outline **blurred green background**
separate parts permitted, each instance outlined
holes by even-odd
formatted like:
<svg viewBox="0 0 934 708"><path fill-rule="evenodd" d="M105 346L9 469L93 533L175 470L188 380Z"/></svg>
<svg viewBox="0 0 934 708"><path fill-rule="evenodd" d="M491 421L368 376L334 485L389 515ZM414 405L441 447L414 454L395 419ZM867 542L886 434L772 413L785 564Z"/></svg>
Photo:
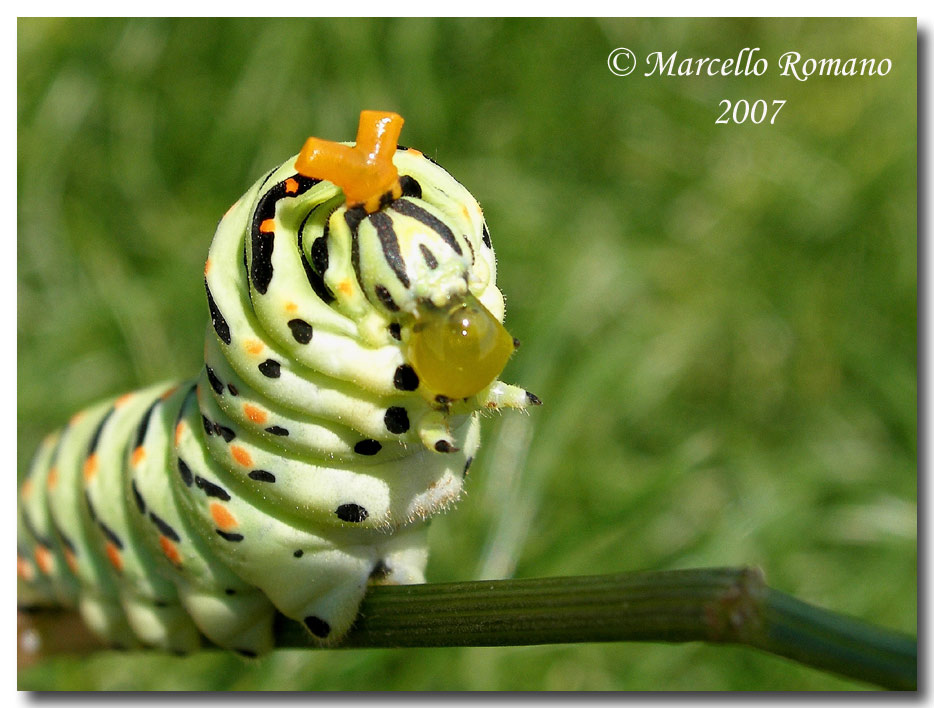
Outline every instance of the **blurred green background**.
<svg viewBox="0 0 934 708"><path fill-rule="evenodd" d="M814 603L914 634L917 620L916 472L917 436L916 24L914 20L84 20L18 20L18 468L21 475L40 436L95 399L162 378L191 375L198 369L206 313L201 271L214 226L227 207L263 172L298 151L307 135L352 140L361 108L396 110L407 119L401 140L443 163L483 203L500 263L499 282L508 299L507 325L524 343L502 378L534 390L546 403L528 415L487 420L484 447L457 510L434 521L429 579L442 581L750 564L762 566L771 585ZM20 688L92 689L567 690L843 689L864 687L751 650L698 645L602 644L493 649L281 651L256 662L217 652L187 658L116 652L52 660L20 674ZM771 66L763 77L613 77L606 55L620 45L637 53L732 57L743 47L759 47ZM889 57L894 65L887 77L780 77L776 60L788 49L809 57ZM774 125L715 125L721 99L787 99Z"/></svg>

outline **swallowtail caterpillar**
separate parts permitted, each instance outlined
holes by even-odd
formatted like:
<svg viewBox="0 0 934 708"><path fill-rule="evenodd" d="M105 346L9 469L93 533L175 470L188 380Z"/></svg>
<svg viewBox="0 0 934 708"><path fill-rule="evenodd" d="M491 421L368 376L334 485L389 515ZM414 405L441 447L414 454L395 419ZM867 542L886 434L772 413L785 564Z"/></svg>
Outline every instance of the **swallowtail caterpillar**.
<svg viewBox="0 0 934 708"><path fill-rule="evenodd" d="M495 283L495 258L481 209L470 193L441 167L416 150L396 146L403 120L394 113L363 111L355 145L309 138L300 154L268 173L229 209L217 228L203 272L210 318L205 339L205 365L193 380L155 385L84 409L42 443L20 488L18 523L19 604L75 606L91 629L114 646L150 646L184 653L200 647L204 636L217 645L255 656L271 649L274 611L299 621L322 644L337 642L350 629L369 583L424 583L427 519L455 502L480 440L478 413L484 409L523 408L540 402L531 392L496 380L516 345L503 326L504 300Z"/></svg>

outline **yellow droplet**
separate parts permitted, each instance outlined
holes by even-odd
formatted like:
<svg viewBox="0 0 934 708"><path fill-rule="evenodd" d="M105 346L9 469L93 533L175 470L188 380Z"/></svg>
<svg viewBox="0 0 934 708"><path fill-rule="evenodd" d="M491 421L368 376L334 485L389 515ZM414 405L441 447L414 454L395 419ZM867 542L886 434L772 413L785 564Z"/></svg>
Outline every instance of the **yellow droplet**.
<svg viewBox="0 0 934 708"><path fill-rule="evenodd" d="M447 310L429 312L415 325L408 347L408 356L422 384L432 392L454 399L470 397L483 389L495 380L505 366L514 349L513 339L499 321L477 299L472 298Z"/></svg>

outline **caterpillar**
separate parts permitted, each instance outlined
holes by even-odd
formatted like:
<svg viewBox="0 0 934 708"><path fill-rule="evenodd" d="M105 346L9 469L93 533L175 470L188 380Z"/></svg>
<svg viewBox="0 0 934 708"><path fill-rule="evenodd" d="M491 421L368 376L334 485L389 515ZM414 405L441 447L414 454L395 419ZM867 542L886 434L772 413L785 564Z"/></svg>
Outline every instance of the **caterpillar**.
<svg viewBox="0 0 934 708"><path fill-rule="evenodd" d="M185 654L209 642L253 657L273 648L272 622L277 612L303 624L316 643L338 643L350 628L369 585L424 583L428 518L448 508L458 497L480 441L479 415L484 410L523 409L542 402L527 390L497 380L518 343L504 329L504 299L496 284L496 265L489 232L478 203L447 171L417 150L398 146L403 119L395 113L362 111L355 144L309 138L300 153L259 179L220 219L203 271L208 313L203 367L193 379L158 384L92 405L43 440L20 487L18 503L18 600L21 606L75 606L89 628L114 647L148 646Z"/></svg>

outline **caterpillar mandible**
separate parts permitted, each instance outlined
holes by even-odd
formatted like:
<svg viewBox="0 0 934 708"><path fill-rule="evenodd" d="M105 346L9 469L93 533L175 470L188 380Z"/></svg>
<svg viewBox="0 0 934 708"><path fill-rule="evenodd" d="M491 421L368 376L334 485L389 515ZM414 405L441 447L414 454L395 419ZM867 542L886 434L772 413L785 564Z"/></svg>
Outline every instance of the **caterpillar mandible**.
<svg viewBox="0 0 934 708"><path fill-rule="evenodd" d="M150 646L178 652L197 650L203 639L252 657L272 649L272 623L276 610L301 623L322 645L337 642L351 627L369 583L423 583L427 554L427 519L456 501L480 440L478 413L485 409L524 408L541 402L528 391L496 380L516 346L506 329L491 240L480 207L468 191L436 163L416 150L397 146L403 119L394 113L362 111L355 145L309 138L301 152L264 176L230 208L218 224L203 273L209 315L204 350L205 365L194 379L151 386L89 407L43 441L18 494L18 589L20 605L75 605L90 628L113 646Z"/></svg>

